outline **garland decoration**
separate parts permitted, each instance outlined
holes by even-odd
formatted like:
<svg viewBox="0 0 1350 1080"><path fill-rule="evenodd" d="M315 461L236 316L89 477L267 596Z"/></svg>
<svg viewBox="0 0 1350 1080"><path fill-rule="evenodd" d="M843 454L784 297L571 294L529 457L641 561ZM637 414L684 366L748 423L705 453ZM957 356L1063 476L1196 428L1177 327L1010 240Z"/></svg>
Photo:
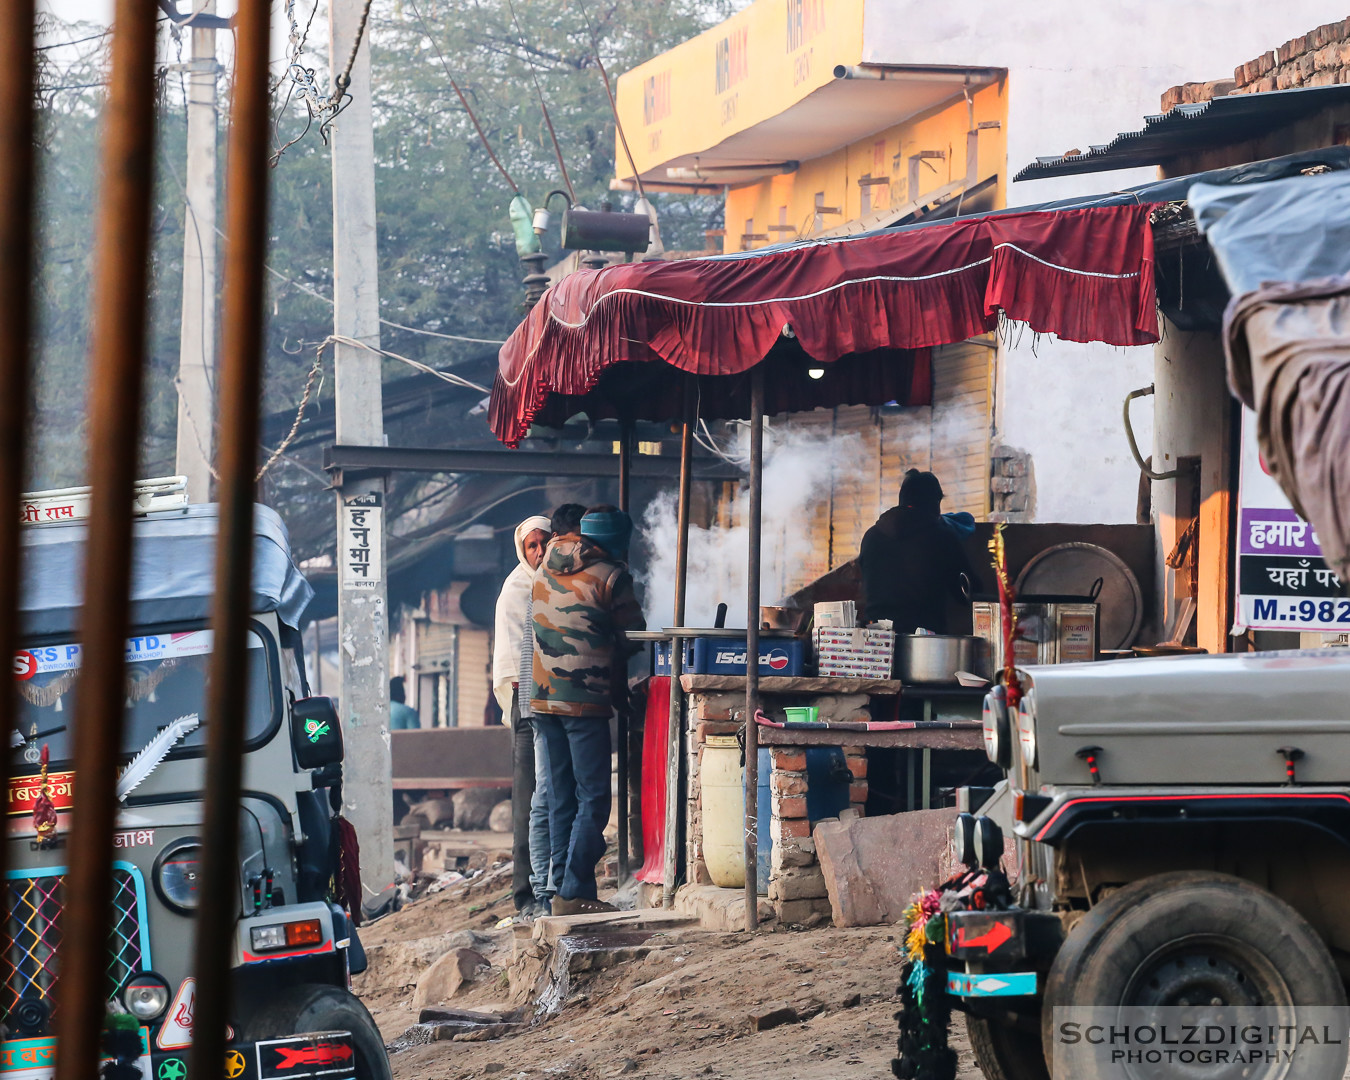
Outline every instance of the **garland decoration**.
<svg viewBox="0 0 1350 1080"><path fill-rule="evenodd" d="M988 546L992 556L993 566L998 585L1003 645L1004 665L1003 670L1007 709L1013 716L1022 696L1022 690L1015 663L1014 646L1016 636L1017 620L1014 607L1015 590L1007 569L1007 559L1004 535L1005 523L1000 522L995 525L993 536Z"/></svg>
<svg viewBox="0 0 1350 1080"><path fill-rule="evenodd" d="M899 1080L956 1080L957 1055L947 1043L951 1009L946 990L946 975L942 960L945 920L940 908L941 889L917 895L905 911L906 935L904 941L905 961L898 990L902 1008L894 1015L899 1027L898 1056L892 1061L892 1071Z"/></svg>
<svg viewBox="0 0 1350 1080"><path fill-rule="evenodd" d="M58 826L58 817L51 795L51 790L48 776L49 756L48 744L43 743L40 759L41 765L39 780L40 792L35 801L32 819L39 847L44 848L51 846L55 839Z"/></svg>

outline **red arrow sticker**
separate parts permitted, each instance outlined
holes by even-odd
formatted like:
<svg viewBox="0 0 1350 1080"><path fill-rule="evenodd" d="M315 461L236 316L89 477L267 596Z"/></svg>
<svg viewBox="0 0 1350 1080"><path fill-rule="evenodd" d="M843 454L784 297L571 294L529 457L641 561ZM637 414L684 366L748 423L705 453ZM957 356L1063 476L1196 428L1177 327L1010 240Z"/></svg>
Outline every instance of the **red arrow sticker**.
<svg viewBox="0 0 1350 1080"><path fill-rule="evenodd" d="M987 954L991 954L1010 939L1013 935L1013 931L1007 924L1000 922L995 922L986 932L967 939L965 927L958 927L956 945L960 948L971 948L983 946Z"/></svg>

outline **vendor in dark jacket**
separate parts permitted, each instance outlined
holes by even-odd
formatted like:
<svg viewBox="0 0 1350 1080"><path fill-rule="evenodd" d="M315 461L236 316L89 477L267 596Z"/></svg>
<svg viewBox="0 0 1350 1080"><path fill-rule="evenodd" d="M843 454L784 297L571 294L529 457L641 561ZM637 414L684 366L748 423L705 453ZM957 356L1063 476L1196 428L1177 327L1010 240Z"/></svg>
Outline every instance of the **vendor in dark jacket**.
<svg viewBox="0 0 1350 1080"><path fill-rule="evenodd" d="M944 496L939 479L931 472L909 469L901 485L898 505L886 511L863 537L860 555L866 621L892 620L897 633L910 634L920 627L940 634L947 632L947 598L962 598L961 574L967 574L974 588L976 579L962 545L961 528L967 515L941 515L941 503Z"/></svg>

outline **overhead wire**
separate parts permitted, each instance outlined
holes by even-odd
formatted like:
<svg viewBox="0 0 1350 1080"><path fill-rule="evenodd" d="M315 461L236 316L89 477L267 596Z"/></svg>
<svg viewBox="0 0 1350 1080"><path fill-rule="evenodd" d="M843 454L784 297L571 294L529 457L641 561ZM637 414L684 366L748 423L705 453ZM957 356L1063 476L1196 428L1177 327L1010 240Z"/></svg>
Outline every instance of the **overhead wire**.
<svg viewBox="0 0 1350 1080"><path fill-rule="evenodd" d="M577 0L592 46L592 51L604 84L616 125L616 129L632 172L635 184L640 198L646 198L641 178L635 163L617 107L617 103L600 52L599 42L586 7L583 0Z"/></svg>
<svg viewBox="0 0 1350 1080"><path fill-rule="evenodd" d="M492 393L490 389L463 377L431 367L421 362L396 353L373 346L354 338L343 335L331 335L320 344L320 352L330 344L341 344L363 349L370 352L408 365L423 372L434 376L450 384L488 394Z"/></svg>
<svg viewBox="0 0 1350 1080"><path fill-rule="evenodd" d="M563 180L573 205L577 202L575 191L566 167L563 154L559 142L526 41L525 35L514 6L514 0L508 0L508 6L519 37L544 120L553 146Z"/></svg>
<svg viewBox="0 0 1350 1080"><path fill-rule="evenodd" d="M520 189L505 167L498 158L467 98L453 76L436 39L422 15L415 0L409 0L410 5L439 60L451 85L470 119L484 147L493 163L506 181L514 194L520 195Z"/></svg>

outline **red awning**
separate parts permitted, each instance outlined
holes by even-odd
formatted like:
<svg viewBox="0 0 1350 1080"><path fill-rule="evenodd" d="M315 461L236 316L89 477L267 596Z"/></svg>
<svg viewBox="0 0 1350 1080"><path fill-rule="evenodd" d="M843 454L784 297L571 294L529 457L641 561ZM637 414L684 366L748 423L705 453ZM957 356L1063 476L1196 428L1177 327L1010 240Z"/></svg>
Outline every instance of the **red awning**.
<svg viewBox="0 0 1350 1080"><path fill-rule="evenodd" d="M926 350L996 329L1000 315L1069 340L1140 346L1158 341L1149 205L1128 205L1053 211L1017 212L740 254L673 262L625 264L571 274L550 288L502 348L491 400L489 426L505 444L516 446L533 420L557 424L584 407L593 417L624 415L636 419L670 419L679 412L679 385L698 375L700 414L708 418L746 415L746 371L769 358L766 385L769 413L841 404L927 403L932 391ZM810 380L805 371L811 365L830 365L824 378Z"/></svg>

